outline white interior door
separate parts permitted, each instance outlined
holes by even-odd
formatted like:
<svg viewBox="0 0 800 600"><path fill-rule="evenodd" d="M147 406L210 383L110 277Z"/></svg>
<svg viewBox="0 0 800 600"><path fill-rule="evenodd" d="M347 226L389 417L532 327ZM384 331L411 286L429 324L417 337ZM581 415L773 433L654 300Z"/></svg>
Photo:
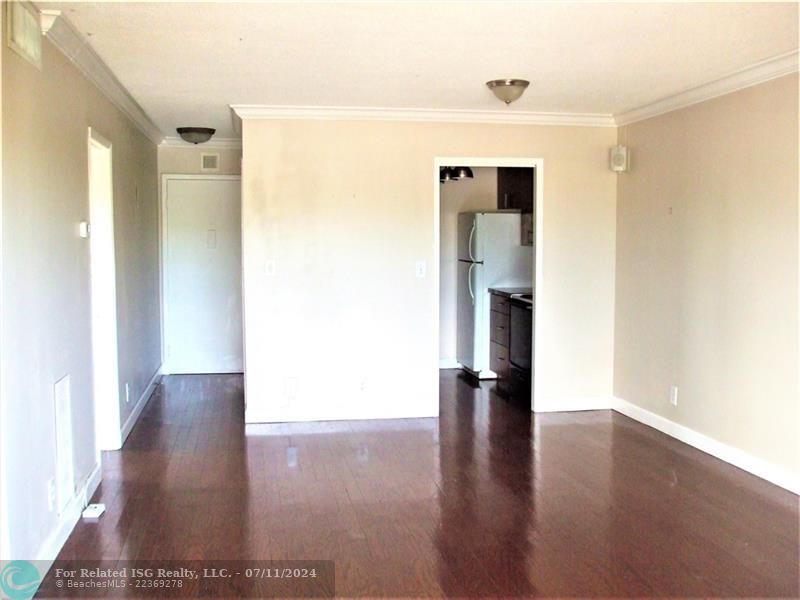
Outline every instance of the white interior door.
<svg viewBox="0 0 800 600"><path fill-rule="evenodd" d="M164 201L164 305L165 371L169 373L220 373L243 372L242 315L241 215L240 178L167 178Z"/></svg>

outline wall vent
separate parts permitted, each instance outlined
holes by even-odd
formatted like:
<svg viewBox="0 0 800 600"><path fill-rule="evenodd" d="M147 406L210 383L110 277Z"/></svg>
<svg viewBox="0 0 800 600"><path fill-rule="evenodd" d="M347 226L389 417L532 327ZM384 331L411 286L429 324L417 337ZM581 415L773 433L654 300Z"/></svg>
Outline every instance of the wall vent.
<svg viewBox="0 0 800 600"><path fill-rule="evenodd" d="M41 31L38 10L28 1L3 3L8 5L7 22L7 34L8 46L41 70L42 64ZM0 5L0 11L4 6Z"/></svg>
<svg viewBox="0 0 800 600"><path fill-rule="evenodd" d="M74 496L73 447L71 401L71 387L70 376L66 375L54 384L54 402L56 445L56 466L57 504L58 514L62 514Z"/></svg>
<svg viewBox="0 0 800 600"><path fill-rule="evenodd" d="M202 153L201 156L201 172L215 172L219 170L219 154L213 153Z"/></svg>

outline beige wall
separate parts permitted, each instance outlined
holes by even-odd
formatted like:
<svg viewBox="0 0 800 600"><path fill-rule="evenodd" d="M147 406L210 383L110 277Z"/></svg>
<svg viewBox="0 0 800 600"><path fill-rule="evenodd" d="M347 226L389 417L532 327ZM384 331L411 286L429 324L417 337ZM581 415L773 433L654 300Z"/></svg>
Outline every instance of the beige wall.
<svg viewBox="0 0 800 600"><path fill-rule="evenodd" d="M435 245L434 160L435 156L536 157L544 159L544 259L542 296L544 369L539 374L543 396L556 403L577 397L609 397L612 391L616 176L607 169L607 151L617 138L614 128L379 122L246 120L244 124L243 227L247 420L255 421L433 415L438 413L437 277L438 249ZM427 260L428 278L415 278L415 262Z"/></svg>
<svg viewBox="0 0 800 600"><path fill-rule="evenodd" d="M474 178L461 180L457 182L442 184L440 202L440 308L439 313L440 325L439 356L442 364L454 364L456 360L456 339L457 327L456 323L457 303L457 249L458 213L497 208L497 169L493 167L473 168Z"/></svg>
<svg viewBox="0 0 800 600"><path fill-rule="evenodd" d="M792 75L622 128L618 138L632 150L632 171L620 176L618 193L615 393L619 397L794 473L800 472L800 393L798 389L798 77ZM670 385L679 386L679 406L669 405Z"/></svg>
<svg viewBox="0 0 800 600"><path fill-rule="evenodd" d="M159 176L165 174L204 174L201 170L201 154L211 153L220 155L219 170L212 174L237 175L241 174L241 149L222 149L201 145L180 147L159 145L158 150L158 166Z"/></svg>
<svg viewBox="0 0 800 600"><path fill-rule="evenodd" d="M10 51L3 55L3 128L2 282L3 324L2 347L3 448L10 458L7 464L8 512L14 516L8 532L14 557L36 558L44 542L59 524L56 514L48 510L47 481L55 475L55 456L53 383L69 373L71 382L75 483L80 487L95 467L90 322L89 241L78 236L78 222L88 219L87 130L91 126L113 143L113 156L121 405L123 422L160 364L160 338L158 284L157 173L156 148L47 41L43 40L43 71L38 70ZM131 403L125 406L124 383L130 383Z"/></svg>

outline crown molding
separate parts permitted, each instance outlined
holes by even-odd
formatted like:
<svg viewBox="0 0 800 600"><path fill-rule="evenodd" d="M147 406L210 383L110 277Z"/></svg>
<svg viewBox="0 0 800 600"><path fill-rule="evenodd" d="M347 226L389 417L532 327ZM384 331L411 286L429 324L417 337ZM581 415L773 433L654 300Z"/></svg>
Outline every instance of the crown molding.
<svg viewBox="0 0 800 600"><path fill-rule="evenodd" d="M602 127L616 127L612 114L528 112L509 110L468 110L343 107L284 106L266 105L230 105L231 109L243 120L349 120L482 123L535 125L548 125Z"/></svg>
<svg viewBox="0 0 800 600"><path fill-rule="evenodd" d="M162 141L163 135L160 130L150 119L140 106L83 37L58 10L40 10L40 25L43 34L120 110L125 114L150 141L157 145Z"/></svg>
<svg viewBox="0 0 800 600"><path fill-rule="evenodd" d="M679 109L724 95L774 79L798 71L798 49L790 52L767 59L718 79L667 97L646 105L613 115L617 126L623 126Z"/></svg>
<svg viewBox="0 0 800 600"><path fill-rule="evenodd" d="M188 149L199 147L203 149L238 150L242 150L242 141L238 138L213 138L207 142L197 145L189 143L176 136L166 136L159 145L162 147L172 147Z"/></svg>

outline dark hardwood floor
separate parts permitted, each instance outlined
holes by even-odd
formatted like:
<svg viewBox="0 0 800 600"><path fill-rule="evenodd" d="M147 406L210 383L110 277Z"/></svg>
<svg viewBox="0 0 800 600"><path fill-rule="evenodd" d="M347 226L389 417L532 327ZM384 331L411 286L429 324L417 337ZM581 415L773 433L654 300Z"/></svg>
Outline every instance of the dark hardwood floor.
<svg viewBox="0 0 800 600"><path fill-rule="evenodd" d="M606 411L537 415L496 397L489 383L477 387L452 370L441 374L441 418L248 426L244 427L241 376L173 376L164 378L122 451L103 454L103 481L94 499L108 506L98 523L80 522L61 553L60 559L334 559L337 595L352 597L464 596L745 597L798 597L798 497L613 412Z"/></svg>

